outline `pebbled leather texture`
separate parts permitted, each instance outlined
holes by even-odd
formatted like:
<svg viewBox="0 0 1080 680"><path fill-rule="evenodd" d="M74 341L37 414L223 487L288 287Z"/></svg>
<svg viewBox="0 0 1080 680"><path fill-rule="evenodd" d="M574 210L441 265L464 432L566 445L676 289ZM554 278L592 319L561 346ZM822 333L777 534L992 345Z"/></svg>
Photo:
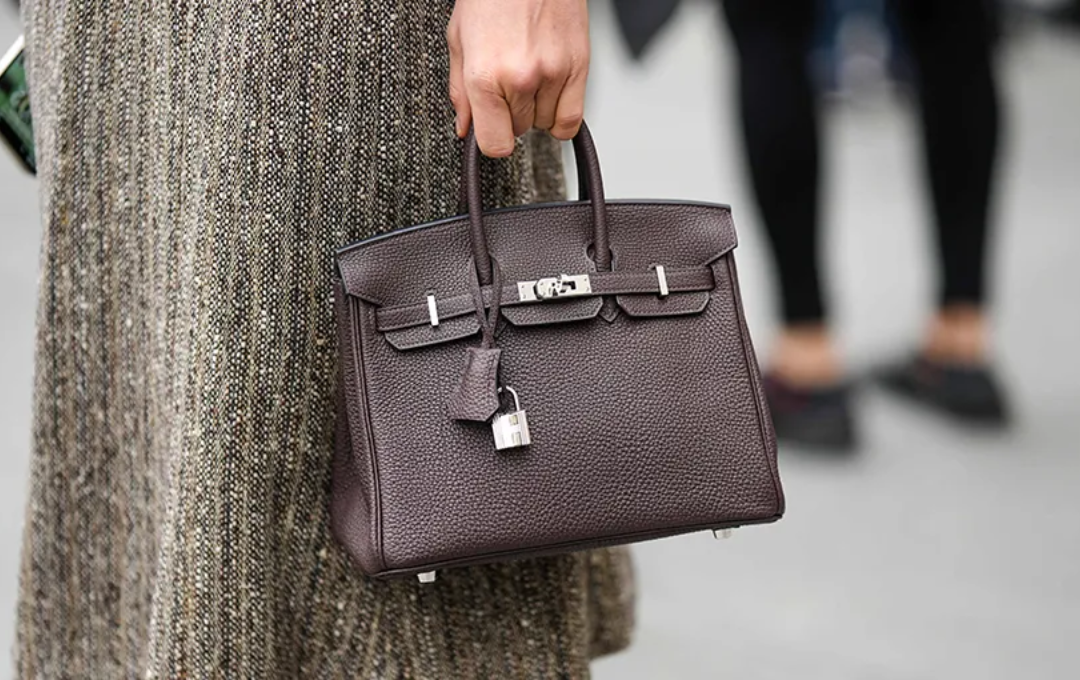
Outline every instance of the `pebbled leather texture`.
<svg viewBox="0 0 1080 680"><path fill-rule="evenodd" d="M447 401L447 413L452 419L484 422L491 418L499 408L497 375L501 350L470 347L466 350L465 365L462 372L462 376L457 389L452 392Z"/></svg>
<svg viewBox="0 0 1080 680"><path fill-rule="evenodd" d="M592 200L483 213L484 246L498 265L506 290L518 281L595 271L596 215L602 210L612 270L631 274L633 293L573 298L502 307L497 334L501 383L515 388L529 417L532 445L496 452L489 423L455 420L446 407L462 376L463 356L478 345L480 331L469 286L483 275L471 269L477 253L468 216L410 228L344 248L339 254L338 316L345 420L340 426L334 473L332 510L334 531L369 576L400 576L442 568L630 542L692 531L774 521L784 513L784 500L776 463L776 443L739 297L733 251L737 239L728 207L662 202L605 202L598 181L588 188ZM656 263L670 272L709 270L712 278L695 275L696 288L659 298L653 287ZM426 324L428 293L458 316ZM588 141L576 146L596 176L600 168ZM610 302L614 312L607 316L599 307ZM483 299L486 307L495 291L488 288Z"/></svg>

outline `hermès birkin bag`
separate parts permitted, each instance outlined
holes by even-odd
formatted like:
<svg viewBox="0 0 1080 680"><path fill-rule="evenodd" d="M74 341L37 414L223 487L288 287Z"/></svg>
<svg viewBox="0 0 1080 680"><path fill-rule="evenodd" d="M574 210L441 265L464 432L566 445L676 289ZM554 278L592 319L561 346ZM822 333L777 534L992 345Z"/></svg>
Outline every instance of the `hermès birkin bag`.
<svg viewBox="0 0 1080 680"><path fill-rule="evenodd" d="M628 543L706 529L718 530L777 520L784 511L774 434L740 300L733 254L736 237L729 207L699 203L604 199L599 161L585 126L573 141L584 191L579 201L482 211L477 144L469 137L463 169L469 214L411 227L349 245L337 254L336 311L340 343L341 394L331 505L333 530L364 572L375 577L416 575L429 582L440 569Z"/></svg>

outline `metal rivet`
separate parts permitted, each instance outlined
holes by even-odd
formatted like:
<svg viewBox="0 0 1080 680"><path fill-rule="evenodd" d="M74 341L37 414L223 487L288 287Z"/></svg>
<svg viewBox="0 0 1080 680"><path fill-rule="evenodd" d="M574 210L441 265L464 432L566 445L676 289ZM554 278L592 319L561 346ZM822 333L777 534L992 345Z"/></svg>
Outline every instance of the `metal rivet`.
<svg viewBox="0 0 1080 680"><path fill-rule="evenodd" d="M436 327L439 325L439 316L435 296L432 294L427 294L427 302L430 322L431 326Z"/></svg>
<svg viewBox="0 0 1080 680"><path fill-rule="evenodd" d="M659 297L666 297L669 293L669 289L664 266L660 265L655 265L654 268L656 271L659 284Z"/></svg>
<svg viewBox="0 0 1080 680"><path fill-rule="evenodd" d="M421 573L417 575L419 582L425 584L429 584L435 582L437 577L437 571L432 571Z"/></svg>

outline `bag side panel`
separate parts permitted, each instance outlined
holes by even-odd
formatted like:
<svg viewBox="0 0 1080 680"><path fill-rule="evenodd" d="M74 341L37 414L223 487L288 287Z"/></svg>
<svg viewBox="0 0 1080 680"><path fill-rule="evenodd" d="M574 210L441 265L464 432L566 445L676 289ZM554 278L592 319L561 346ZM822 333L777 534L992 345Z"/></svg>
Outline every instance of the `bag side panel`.
<svg viewBox="0 0 1080 680"><path fill-rule="evenodd" d="M364 572L372 575L384 570L379 527L380 515L377 498L376 472L370 441L368 406L357 354L359 321L357 313L363 303L349 297L338 283L335 287L335 300L340 360L338 406L331 494L331 520L332 530Z"/></svg>
<svg viewBox="0 0 1080 680"><path fill-rule="evenodd" d="M748 375L752 383L761 426L765 457L773 476L776 492L776 514L778 518L785 513L786 504L778 467L778 446L773 422L766 397L759 364L745 317L739 284L734 253L730 253L714 266L714 270L721 266L725 267L730 278L732 299L736 312L746 357Z"/></svg>

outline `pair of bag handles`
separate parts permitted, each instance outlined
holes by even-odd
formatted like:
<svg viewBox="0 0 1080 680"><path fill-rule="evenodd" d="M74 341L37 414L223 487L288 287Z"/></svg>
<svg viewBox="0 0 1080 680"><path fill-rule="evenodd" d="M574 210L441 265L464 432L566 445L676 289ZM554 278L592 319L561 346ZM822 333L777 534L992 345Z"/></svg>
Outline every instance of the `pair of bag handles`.
<svg viewBox="0 0 1080 680"><path fill-rule="evenodd" d="M579 179L579 201L591 202L593 216L595 264L598 271L611 271L611 255L603 186L599 161L594 142L587 126L583 121L578 134L572 139ZM470 218L469 238L479 281L482 286L491 285L493 276L491 259L483 223L483 213L480 171L480 152L472 130L466 140L464 171L462 179Z"/></svg>

